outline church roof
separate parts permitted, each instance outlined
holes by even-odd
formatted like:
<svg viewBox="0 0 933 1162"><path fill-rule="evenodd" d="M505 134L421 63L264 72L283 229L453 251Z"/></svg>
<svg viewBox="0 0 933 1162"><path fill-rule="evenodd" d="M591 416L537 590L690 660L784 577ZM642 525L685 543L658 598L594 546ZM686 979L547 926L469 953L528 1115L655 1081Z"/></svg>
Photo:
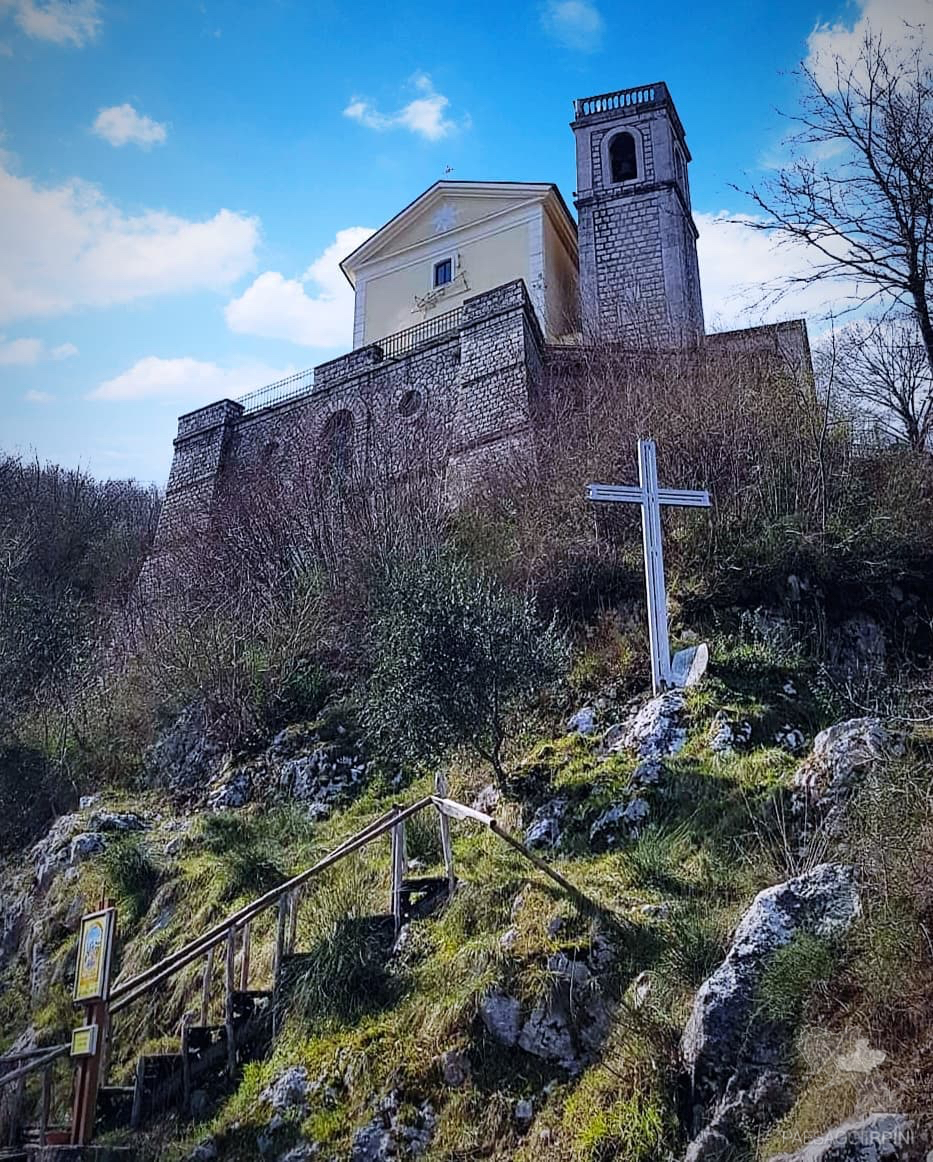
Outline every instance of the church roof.
<svg viewBox="0 0 933 1162"><path fill-rule="evenodd" d="M577 225L555 183L531 183L504 181L469 181L439 180L416 198L340 262L340 267L350 283L354 287L356 271L365 262L374 256L413 221L449 196L477 198L487 197L494 198L513 197L517 200L539 200L548 208L561 227L572 234L575 246Z"/></svg>

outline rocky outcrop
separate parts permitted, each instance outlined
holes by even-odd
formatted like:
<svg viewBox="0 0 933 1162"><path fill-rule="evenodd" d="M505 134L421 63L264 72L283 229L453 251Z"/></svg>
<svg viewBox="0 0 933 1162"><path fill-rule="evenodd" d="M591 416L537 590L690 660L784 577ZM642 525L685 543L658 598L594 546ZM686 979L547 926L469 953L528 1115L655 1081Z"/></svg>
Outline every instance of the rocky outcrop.
<svg viewBox="0 0 933 1162"><path fill-rule="evenodd" d="M915 1135L909 1119L899 1114L879 1113L862 1119L849 1121L822 1135L795 1153L772 1156L767 1162L910 1162L917 1157Z"/></svg>
<svg viewBox="0 0 933 1162"><path fill-rule="evenodd" d="M210 718L205 705L194 703L184 709L171 725L163 732L145 756L143 765L151 785L176 793L196 792L208 784L220 768L224 755L224 746L212 736Z"/></svg>
<svg viewBox="0 0 933 1162"><path fill-rule="evenodd" d="M418 1157L424 1155L430 1146L436 1122L436 1115L433 1107L429 1101L425 1101L415 1109L413 1117L410 1108L403 1103L399 1094L393 1091L380 1101L378 1113L373 1120L358 1130L354 1136L350 1156L351 1162L394 1162L402 1158Z"/></svg>
<svg viewBox="0 0 933 1162"><path fill-rule="evenodd" d="M623 723L609 729L604 737L604 744L609 751L632 750L642 759L658 758L677 753L684 745L687 733L683 720L685 704L685 696L681 690L670 690L646 702Z"/></svg>
<svg viewBox="0 0 933 1162"><path fill-rule="evenodd" d="M525 1014L518 999L498 991L489 992L480 1003L479 1010L482 1021L491 1036L507 1047L517 1046L533 1056L556 1065L574 1076L595 1059L609 1031L611 1012L598 980L596 962L571 957L564 952L549 956L547 967L552 981L547 996ZM600 949L594 949L596 960L603 965Z"/></svg>
<svg viewBox="0 0 933 1162"><path fill-rule="evenodd" d="M524 840L527 846L533 849L556 849L560 843L563 819L568 805L566 798L558 797L545 802L537 809L525 831Z"/></svg>
<svg viewBox="0 0 933 1162"><path fill-rule="evenodd" d="M822 820L838 816L861 781L886 759L901 752L904 747L901 739L889 732L877 717L861 717L841 722L820 732L814 740L812 751L799 766L794 777L801 811L806 810L812 820Z"/></svg>
<svg viewBox="0 0 933 1162"><path fill-rule="evenodd" d="M803 932L830 938L845 932L860 912L860 903L852 869L826 863L809 872L760 893L739 923L726 959L698 991L682 1043L683 1056L691 1080L693 1142L687 1155L689 1162L718 1159L735 1146L737 1138L755 1126L766 1125L789 1109L793 1090L787 1062L786 1030L768 1021L759 1010L757 999L760 982L775 952Z"/></svg>

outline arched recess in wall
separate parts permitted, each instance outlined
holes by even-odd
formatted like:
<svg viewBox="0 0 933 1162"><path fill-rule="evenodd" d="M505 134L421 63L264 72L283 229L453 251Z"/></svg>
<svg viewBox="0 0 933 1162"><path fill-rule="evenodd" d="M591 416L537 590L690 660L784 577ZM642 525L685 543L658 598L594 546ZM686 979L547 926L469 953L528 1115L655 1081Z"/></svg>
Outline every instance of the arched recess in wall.
<svg viewBox="0 0 933 1162"><path fill-rule="evenodd" d="M324 423L321 434L321 461L337 477L344 477L349 471L352 461L354 429L355 425L352 413L347 409L342 409L331 414Z"/></svg>
<svg viewBox="0 0 933 1162"><path fill-rule="evenodd" d="M608 151L611 181L615 184L635 179L638 175L638 164L636 142L632 134L626 130L616 134L610 139Z"/></svg>

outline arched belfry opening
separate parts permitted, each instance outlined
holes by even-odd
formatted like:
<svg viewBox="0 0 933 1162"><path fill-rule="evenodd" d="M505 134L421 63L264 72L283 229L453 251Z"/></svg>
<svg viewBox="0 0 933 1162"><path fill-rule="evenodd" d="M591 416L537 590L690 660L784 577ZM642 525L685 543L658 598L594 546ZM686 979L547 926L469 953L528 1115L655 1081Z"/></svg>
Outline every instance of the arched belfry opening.
<svg viewBox="0 0 933 1162"><path fill-rule="evenodd" d="M609 146L609 155L612 183L619 183L633 179L638 176L638 170L635 139L630 132L619 132L611 140Z"/></svg>

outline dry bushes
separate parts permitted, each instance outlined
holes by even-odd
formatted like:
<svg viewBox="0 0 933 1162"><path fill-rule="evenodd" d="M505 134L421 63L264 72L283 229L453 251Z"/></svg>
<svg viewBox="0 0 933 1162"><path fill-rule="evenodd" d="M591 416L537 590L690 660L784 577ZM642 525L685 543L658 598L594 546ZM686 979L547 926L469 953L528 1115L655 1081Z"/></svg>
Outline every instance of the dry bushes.
<svg viewBox="0 0 933 1162"><path fill-rule="evenodd" d="M648 436L657 442L661 483L673 487L708 488L714 501L711 512L669 510L665 517L666 562L673 590L688 600L693 596L721 603L755 601L794 570L827 573L900 568L905 557L921 558L933 550L933 471L927 458L906 451L858 442L849 415L823 401L809 379L775 358L710 351L700 354L638 355L604 347L562 361L550 374L539 399L537 463L516 464L482 484L460 526L460 535L473 550L500 562L515 579L532 584L547 604L586 615L637 590L641 572L639 518L635 506L591 506L583 498L588 481L636 482L635 439Z"/></svg>

